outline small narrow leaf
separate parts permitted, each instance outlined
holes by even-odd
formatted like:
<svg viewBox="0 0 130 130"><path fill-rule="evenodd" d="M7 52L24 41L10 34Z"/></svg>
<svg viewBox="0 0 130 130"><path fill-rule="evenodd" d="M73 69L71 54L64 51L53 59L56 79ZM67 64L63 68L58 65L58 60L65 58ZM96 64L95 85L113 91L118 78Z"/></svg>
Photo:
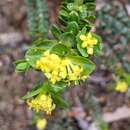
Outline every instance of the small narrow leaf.
<svg viewBox="0 0 130 130"><path fill-rule="evenodd" d="M62 82L58 82L60 83L53 84L52 87L55 93L61 93L65 90L66 86L66 84Z"/></svg>
<svg viewBox="0 0 130 130"><path fill-rule="evenodd" d="M57 106L61 108L68 108L69 104L64 100L62 98L60 95L52 95L54 102L56 105Z"/></svg>
<svg viewBox="0 0 130 130"><path fill-rule="evenodd" d="M69 22L67 27L67 31L68 31L74 34L74 35L78 33L78 27L79 29L77 22L73 21L74 22Z"/></svg>
<svg viewBox="0 0 130 130"><path fill-rule="evenodd" d="M32 91L27 93L26 95L21 98L24 100L25 100L29 98L31 98L39 94L42 90L42 88L40 88L36 90L32 90Z"/></svg>
<svg viewBox="0 0 130 130"><path fill-rule="evenodd" d="M59 35L60 36L62 32L61 32L60 28L59 28L55 25L54 24L51 28L51 31L53 35L56 39L59 39Z"/></svg>
<svg viewBox="0 0 130 130"><path fill-rule="evenodd" d="M38 47L34 48L31 48L26 52L25 57L27 62L33 67L35 67L36 63L37 60L40 59L40 56L41 58L45 50L46 49L41 48L36 48Z"/></svg>
<svg viewBox="0 0 130 130"><path fill-rule="evenodd" d="M30 68L30 66L26 60L19 60L15 62L16 68L16 72L23 72Z"/></svg>

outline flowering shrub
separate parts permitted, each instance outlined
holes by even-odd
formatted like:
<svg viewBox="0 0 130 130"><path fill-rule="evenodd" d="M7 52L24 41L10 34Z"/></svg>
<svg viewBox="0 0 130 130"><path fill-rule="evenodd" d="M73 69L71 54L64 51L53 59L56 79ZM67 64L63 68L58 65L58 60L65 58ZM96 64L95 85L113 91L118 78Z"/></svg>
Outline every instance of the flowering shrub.
<svg viewBox="0 0 130 130"><path fill-rule="evenodd" d="M22 98L27 101L28 106L37 112L42 111L47 114L51 114L53 110L57 107L66 107L67 103L60 97L65 88L73 85L77 85L88 78L95 68L95 64L91 61L91 57L95 56L100 54L101 48L101 39L98 35L91 31L94 27L91 21L95 18L94 14L95 6L94 0L64 0L61 6L59 15L59 19L63 25L62 24L62 28L52 24L51 32L53 36L51 40L45 37L41 37L34 40L33 44L27 51L25 55L25 59L16 62L16 72L23 72L29 69L33 69L39 71L43 73L47 79L46 81L43 81L35 87Z"/></svg>

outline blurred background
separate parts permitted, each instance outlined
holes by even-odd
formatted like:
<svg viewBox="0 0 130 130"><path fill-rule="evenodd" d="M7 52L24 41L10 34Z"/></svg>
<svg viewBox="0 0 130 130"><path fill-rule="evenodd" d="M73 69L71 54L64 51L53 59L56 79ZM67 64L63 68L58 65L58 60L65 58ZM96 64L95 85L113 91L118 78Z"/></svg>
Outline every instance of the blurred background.
<svg viewBox="0 0 130 130"><path fill-rule="evenodd" d="M130 82L130 15L130 0L97 0L97 9L96 14L97 18L96 22L97 29L97 33L102 36L103 42L103 51L101 56L93 58L97 65L95 72L91 75L88 81L84 86L87 85L95 96L95 100L99 103L101 107L100 111L104 118L108 123L108 130L130 130L130 89L125 93L119 93L115 91L115 84L120 80L126 78L129 86ZM23 57L26 50L31 44L31 37L29 37L29 31L27 25L27 5L24 0L0 0L0 130L36 130L35 126L32 122L33 117L33 113L29 110L24 102L20 98L31 88L33 84L37 82L39 76L37 72L28 71L24 74L19 74L15 73L15 67L13 63L14 61ZM71 104L69 110L58 110L50 117L46 117L48 120L48 124L46 130L87 130L85 126L92 122L91 117L96 110L98 111L98 106L94 105L93 100L88 101L88 96L87 91L84 87L68 89L71 91L65 92L64 96L69 102ZM49 21L49 25L53 23L57 23L57 18L59 7L61 0L46 0L44 6L48 8L47 17ZM88 106L90 107L88 112ZM90 130L96 130L91 128Z"/></svg>

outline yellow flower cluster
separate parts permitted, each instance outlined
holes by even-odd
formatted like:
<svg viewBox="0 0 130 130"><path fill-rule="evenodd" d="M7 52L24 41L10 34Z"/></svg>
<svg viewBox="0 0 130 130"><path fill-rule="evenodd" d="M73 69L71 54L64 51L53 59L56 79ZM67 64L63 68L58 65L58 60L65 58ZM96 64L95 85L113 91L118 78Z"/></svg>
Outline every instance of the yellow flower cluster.
<svg viewBox="0 0 130 130"><path fill-rule="evenodd" d="M51 114L51 112L55 109L56 105L54 104L52 99L51 96L52 95L48 95L43 93L41 94L40 94L36 97L30 100L27 100L27 103L30 109L32 108L33 109L37 112L42 111L46 112L46 114Z"/></svg>
<svg viewBox="0 0 130 130"><path fill-rule="evenodd" d="M91 34L93 33L89 33L86 35L80 35L80 38L83 42L81 46L83 47L81 48L86 48L87 49L87 53L90 55L93 55L94 51L93 49L95 44L96 45L98 42L98 40Z"/></svg>
<svg viewBox="0 0 130 130"><path fill-rule="evenodd" d="M55 84L57 82L63 80L66 82L74 81L82 79L86 79L88 77L86 76L82 76L82 74L81 74L83 71L83 67L82 67L78 65L74 65L71 61L71 60L67 58L63 58L65 59L59 57L59 56L55 54L51 54L49 53L51 52L48 51L44 52L43 58L42 56L39 60L38 60L36 64L36 68L42 71L42 73L43 71L45 75L51 82L51 83Z"/></svg>
<svg viewBox="0 0 130 130"><path fill-rule="evenodd" d="M118 81L120 82L117 82L116 89L116 91L122 92L123 93L127 91L128 90L128 86L126 82L122 81Z"/></svg>
<svg viewBox="0 0 130 130"><path fill-rule="evenodd" d="M45 119L38 119L36 123L36 126L38 130L44 130L47 124L47 120Z"/></svg>

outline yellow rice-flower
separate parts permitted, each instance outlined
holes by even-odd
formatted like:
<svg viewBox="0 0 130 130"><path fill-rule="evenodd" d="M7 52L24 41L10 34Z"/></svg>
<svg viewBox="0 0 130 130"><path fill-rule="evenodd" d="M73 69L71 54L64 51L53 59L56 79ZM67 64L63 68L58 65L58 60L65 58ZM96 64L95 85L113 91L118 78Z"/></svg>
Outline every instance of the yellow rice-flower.
<svg viewBox="0 0 130 130"><path fill-rule="evenodd" d="M36 123L36 126L38 130L44 130L45 129L47 124L47 120L45 119L38 119Z"/></svg>
<svg viewBox="0 0 130 130"><path fill-rule="evenodd" d="M82 77L83 67L79 65L74 65L71 61L70 59L66 58L62 58L55 54L50 54L50 52L48 51L46 51L43 56L44 57L42 57L37 61L36 66L37 69L41 70L50 81L51 82L54 84L59 81L64 80L66 82L74 81L76 80L80 80L84 78L81 78L86 76L84 74Z"/></svg>
<svg viewBox="0 0 130 130"><path fill-rule="evenodd" d="M118 83L117 81L116 89L115 87L116 91L124 93L125 92L128 90L128 84L124 81L119 81Z"/></svg>
<svg viewBox="0 0 130 130"><path fill-rule="evenodd" d="M30 109L34 109L36 112L43 111L47 114L51 114L51 112L55 109L56 105L54 104L52 98L50 97L52 96L47 94L41 93L43 94L39 94L37 97L30 99L32 100L27 100L27 103Z"/></svg>
<svg viewBox="0 0 130 130"><path fill-rule="evenodd" d="M91 55L93 55L94 51L93 49L94 47L98 42L98 40L92 35L93 34L89 32L87 35L80 35L80 38L83 42L81 46L83 47L81 48L86 48L87 49L87 53Z"/></svg>

